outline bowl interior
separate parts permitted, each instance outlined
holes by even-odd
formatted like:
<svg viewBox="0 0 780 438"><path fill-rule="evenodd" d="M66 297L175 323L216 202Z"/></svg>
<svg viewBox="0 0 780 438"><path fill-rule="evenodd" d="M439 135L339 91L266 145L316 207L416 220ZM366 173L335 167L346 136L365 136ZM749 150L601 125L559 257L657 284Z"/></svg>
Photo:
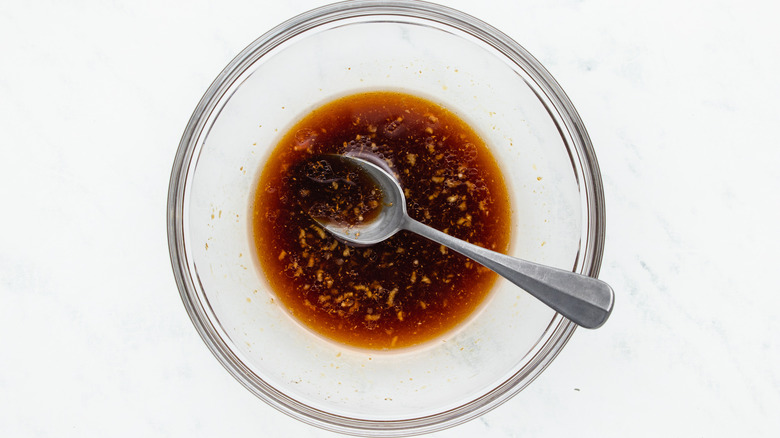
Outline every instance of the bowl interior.
<svg viewBox="0 0 780 438"><path fill-rule="evenodd" d="M571 324L512 284L500 279L482 307L466 324L442 338L414 348L389 352L360 351L323 339L295 322L275 300L255 259L251 229L252 195L265 160L285 131L310 110L337 97L366 90L398 90L425 97L453 111L480 133L500 164L509 189L512 208L511 255L566 269L583 270L588 207L581 185L580 159L554 108L522 66L509 61L498 49L469 33L427 18L388 14L373 14L334 19L296 28L252 45L228 68L233 75L218 88L212 87L191 124L194 132L182 167L181 212L182 259L189 286L183 296L197 327L217 356L245 386L273 405L301 419L331 428L339 424L379 429L390 422L414 422L415 427L447 422L488 408L527 385L570 336Z"/></svg>

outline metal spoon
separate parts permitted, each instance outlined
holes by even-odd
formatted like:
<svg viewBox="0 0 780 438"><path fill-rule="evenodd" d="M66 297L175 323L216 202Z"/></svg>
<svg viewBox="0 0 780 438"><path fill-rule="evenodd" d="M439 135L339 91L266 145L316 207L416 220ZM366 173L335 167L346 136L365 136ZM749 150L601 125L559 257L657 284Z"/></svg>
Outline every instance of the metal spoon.
<svg viewBox="0 0 780 438"><path fill-rule="evenodd" d="M369 246L386 240L401 230L411 231L462 254L492 270L526 291L568 319L585 328L598 328L607 320L613 307L614 295L612 288L603 281L568 271L542 265L504 255L463 241L421 223L408 216L403 189L383 163L376 164L354 156L332 156L348 163L365 172L376 182L383 192L383 207L374 220L358 225L349 225L317 221L338 239L355 246Z"/></svg>

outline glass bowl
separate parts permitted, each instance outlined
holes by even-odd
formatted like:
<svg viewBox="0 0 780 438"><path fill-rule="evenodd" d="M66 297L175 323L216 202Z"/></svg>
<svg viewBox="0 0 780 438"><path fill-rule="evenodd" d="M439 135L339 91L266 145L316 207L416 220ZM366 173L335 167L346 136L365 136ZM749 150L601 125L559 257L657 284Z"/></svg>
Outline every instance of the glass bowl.
<svg viewBox="0 0 780 438"><path fill-rule="evenodd" d="M314 108L339 96L367 90L395 90L420 95L449 109L469 123L485 140L502 168L510 194L512 213L510 255L596 277L602 257L605 215L601 179L592 146L580 118L559 85L529 53L500 31L459 11L424 2L388 1L350 1L322 7L292 18L254 41L221 72L195 109L182 138L173 166L168 199L168 238L173 269L184 305L201 337L224 367L251 392L282 412L307 423L341 433L375 436L405 436L441 430L477 417L503 403L533 381L555 357L573 333L575 325L508 282L499 279L482 307L466 322L440 339L413 348L380 352L355 349L318 337L292 319L273 297L254 254L251 226L252 196L265 160L287 129Z"/></svg>

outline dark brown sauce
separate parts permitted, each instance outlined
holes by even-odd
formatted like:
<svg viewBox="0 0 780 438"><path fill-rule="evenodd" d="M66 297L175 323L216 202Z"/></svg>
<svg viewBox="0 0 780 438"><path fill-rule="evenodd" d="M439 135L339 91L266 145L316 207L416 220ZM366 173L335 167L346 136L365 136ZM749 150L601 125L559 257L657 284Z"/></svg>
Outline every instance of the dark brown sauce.
<svg viewBox="0 0 780 438"><path fill-rule="evenodd" d="M379 213L383 195L381 189L367 173L358 167L342 160L335 155L330 154L318 155L313 154L290 167L288 171L290 191L296 195L295 200L303 211L313 218L325 223L333 223L353 226L370 221Z"/></svg>
<svg viewBox="0 0 780 438"><path fill-rule="evenodd" d="M467 318L486 297L497 275L467 258L422 237L403 231L381 244L363 248L350 247L331 236L311 218L318 214L349 223L371 220L382 194L360 189L368 186L356 175L349 175L348 169L325 168L322 154L366 153L386 162L399 179L406 195L408 212L414 219L469 242L504 253L508 246L511 214L507 191L497 164L484 143L469 126L447 110L427 100L407 94L391 92L371 92L344 97L320 107L297 123L279 142L262 172L255 196L253 224L258 259L275 294L292 315L315 332L340 342L368 349L404 348L437 338Z"/></svg>

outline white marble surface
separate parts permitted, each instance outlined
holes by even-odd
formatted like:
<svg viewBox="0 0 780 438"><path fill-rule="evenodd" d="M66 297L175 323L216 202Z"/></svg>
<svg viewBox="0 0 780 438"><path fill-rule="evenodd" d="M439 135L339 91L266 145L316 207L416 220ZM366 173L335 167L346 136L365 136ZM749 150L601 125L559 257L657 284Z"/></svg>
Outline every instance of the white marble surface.
<svg viewBox="0 0 780 438"><path fill-rule="evenodd" d="M480 419L435 435L439 437L622 436L778 436L780 432L780 331L777 268L780 143L776 133L780 95L780 33L775 29L778 6L772 1L680 1L626 2L613 0L480 2L453 0L444 2L500 27L535 55L563 85L589 129L602 168L608 211L608 236L601 277L614 285L618 296L612 319L598 331L579 330L547 371L520 395ZM195 332L181 304L171 272L166 242L165 207L169 173L180 135L198 100L219 71L250 41L288 17L325 3L321 1L112 1L35 2L7 0L0 3L0 224L0 436L293 436L326 437L335 435L298 423L255 399L217 363Z"/></svg>

